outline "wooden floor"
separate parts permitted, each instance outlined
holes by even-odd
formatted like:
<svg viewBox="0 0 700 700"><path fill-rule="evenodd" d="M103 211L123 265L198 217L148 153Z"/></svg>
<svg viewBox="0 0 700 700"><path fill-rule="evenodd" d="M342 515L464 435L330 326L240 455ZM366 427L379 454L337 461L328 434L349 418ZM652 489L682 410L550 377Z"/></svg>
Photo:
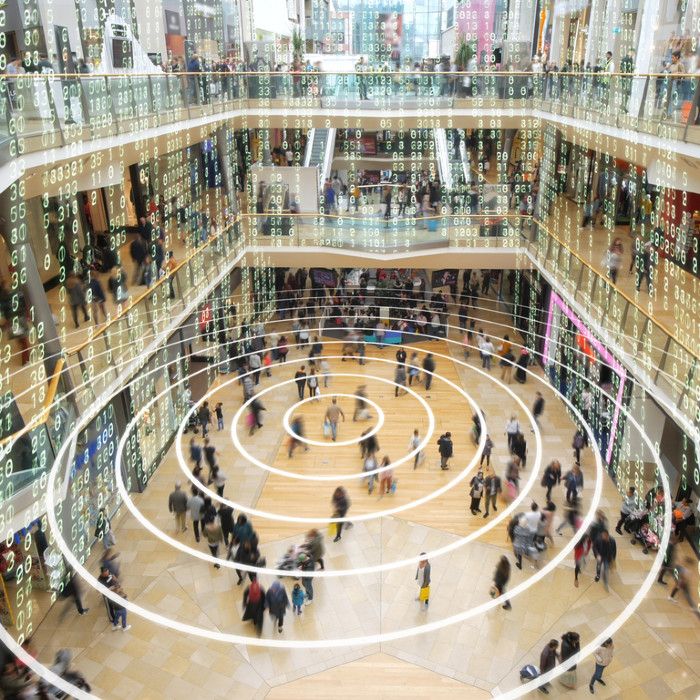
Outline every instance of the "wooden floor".
<svg viewBox="0 0 700 700"><path fill-rule="evenodd" d="M465 684L385 654L379 653L273 689L265 696L269 700L311 700L331 697L335 700L355 700L359 697L370 698L374 700L392 700L396 698L450 698L462 700L489 698L492 694L477 688L469 688Z"/></svg>

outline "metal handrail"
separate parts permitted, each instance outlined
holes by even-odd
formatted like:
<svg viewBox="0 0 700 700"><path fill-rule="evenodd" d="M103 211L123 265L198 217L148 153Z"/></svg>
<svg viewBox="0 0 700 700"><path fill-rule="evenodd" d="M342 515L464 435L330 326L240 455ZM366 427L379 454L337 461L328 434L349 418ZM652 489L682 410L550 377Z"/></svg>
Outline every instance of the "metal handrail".
<svg viewBox="0 0 700 700"><path fill-rule="evenodd" d="M35 416L19 430L10 435L0 439L0 448L5 446L8 442L16 442L19 438L38 427L44 424L48 421L58 387L58 383L65 364L65 358L61 355L57 361L52 375L49 382L47 393L40 412Z"/></svg>

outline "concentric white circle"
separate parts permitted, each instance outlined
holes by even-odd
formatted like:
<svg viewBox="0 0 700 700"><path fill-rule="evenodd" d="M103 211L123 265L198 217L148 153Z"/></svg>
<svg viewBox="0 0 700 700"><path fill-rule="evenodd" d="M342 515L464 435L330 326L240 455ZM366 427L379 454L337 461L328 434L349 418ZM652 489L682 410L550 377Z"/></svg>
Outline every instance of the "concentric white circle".
<svg viewBox="0 0 700 700"><path fill-rule="evenodd" d="M279 387L296 381L292 378L264 388L244 403L233 416L231 424L231 438L234 446L240 454L257 466L266 471L291 478L310 481L334 481L349 479L360 479L392 469L411 459L426 446L434 433L435 417L427 401L410 387L402 387L422 404L428 416L429 427L419 445L404 456L383 467L365 472L354 472L349 474L327 475L307 475L278 468L267 464L250 453L240 441L236 428L243 413L254 400ZM332 375L338 377L350 377L376 381L395 386L400 386L392 380L372 375L339 372ZM176 450L181 468L193 483L198 483L187 467L182 456L181 441L181 434L179 430L176 442ZM214 392L210 392L191 408L181 426L182 430L186 421L202 401L207 400ZM215 387L216 391L238 380L237 376ZM329 447L340 445L345 443L314 442L320 446ZM477 408L476 403L460 388L472 407ZM395 365L394 360L377 358L377 361ZM304 359L287 361L286 365L304 361ZM338 358L343 356L325 356L329 358ZM355 444L354 440L346 444Z"/></svg>
<svg viewBox="0 0 700 700"><path fill-rule="evenodd" d="M366 397L362 397L362 400L373 407L377 413L377 420L374 426L366 435L362 435L352 439L341 441L319 441L296 435L292 430L290 423L290 417L301 405L316 401L321 403L325 399L336 397L344 397L354 399L358 398L355 394L336 392L330 392L325 394L305 398L292 405L284 414L282 420L283 427L289 436L302 443L322 447L336 447L357 444L364 440L377 434L385 422L385 416L383 411L377 403ZM236 426L234 425L231 430L235 430ZM240 416L240 412L237 412L236 416Z"/></svg>

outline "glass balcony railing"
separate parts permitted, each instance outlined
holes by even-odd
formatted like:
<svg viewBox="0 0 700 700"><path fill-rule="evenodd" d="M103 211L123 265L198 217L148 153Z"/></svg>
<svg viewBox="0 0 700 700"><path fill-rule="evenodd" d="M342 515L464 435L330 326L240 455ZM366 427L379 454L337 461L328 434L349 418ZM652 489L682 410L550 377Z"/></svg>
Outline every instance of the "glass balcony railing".
<svg viewBox="0 0 700 700"><path fill-rule="evenodd" d="M463 215L407 216L402 218L354 215L343 216L316 214L243 215L243 225L246 232L246 245L250 247L315 247L365 251L387 254L438 247L463 248L513 247L520 245L521 238L530 234L531 217L515 215Z"/></svg>
<svg viewBox="0 0 700 700"><path fill-rule="evenodd" d="M551 273L564 287L569 298L582 304L597 331L634 361L636 375L657 387L671 401L667 408L685 418L688 426L700 427L700 416L698 410L700 403L700 368L698 364L698 353L681 342L666 328L652 317L645 309L619 289L606 277L600 274L586 261L567 246L543 222L533 222L533 235L525 244L542 269Z"/></svg>
<svg viewBox="0 0 700 700"><path fill-rule="evenodd" d="M506 72L459 73L369 72L357 73L308 72L300 73L169 73L108 75L90 74L65 75L24 74L0 77L0 140L21 139L14 156L117 134L131 134L193 118L264 106L331 109L439 109L448 107L487 110L505 106L579 118L592 123L603 124L700 143L698 104L700 99L699 78L693 74L525 73Z"/></svg>

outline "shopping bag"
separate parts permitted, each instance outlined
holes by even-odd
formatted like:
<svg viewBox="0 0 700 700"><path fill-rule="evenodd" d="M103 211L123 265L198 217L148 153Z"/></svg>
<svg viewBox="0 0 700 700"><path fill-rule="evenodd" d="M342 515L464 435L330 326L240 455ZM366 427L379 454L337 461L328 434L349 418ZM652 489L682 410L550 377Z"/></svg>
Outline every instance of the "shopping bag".
<svg viewBox="0 0 700 700"><path fill-rule="evenodd" d="M324 438L331 437L331 425L329 421L324 421L323 426L323 434Z"/></svg>
<svg viewBox="0 0 700 700"><path fill-rule="evenodd" d="M320 387L317 386L314 393L317 397L321 395Z"/></svg>
<svg viewBox="0 0 700 700"><path fill-rule="evenodd" d="M430 592L430 586L425 586L420 589L419 596L419 601L424 602L428 600L429 600Z"/></svg>
<svg viewBox="0 0 700 700"><path fill-rule="evenodd" d="M335 523L329 523L328 526L328 534L329 536L333 536L335 537L337 533L337 524Z"/></svg>
<svg viewBox="0 0 700 700"><path fill-rule="evenodd" d="M396 493L397 485L397 479L393 479L392 482L390 489L391 494L395 494Z"/></svg>

